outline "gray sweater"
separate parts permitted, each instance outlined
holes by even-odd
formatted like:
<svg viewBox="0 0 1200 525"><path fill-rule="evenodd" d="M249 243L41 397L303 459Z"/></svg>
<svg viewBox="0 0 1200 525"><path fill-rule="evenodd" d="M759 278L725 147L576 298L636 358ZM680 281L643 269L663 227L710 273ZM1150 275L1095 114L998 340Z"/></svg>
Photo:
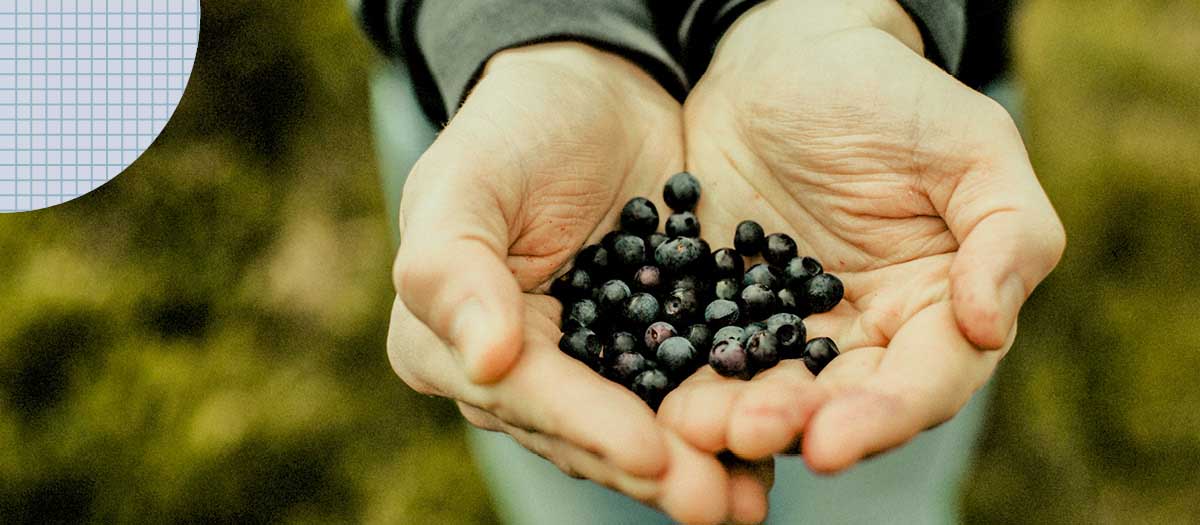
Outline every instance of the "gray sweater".
<svg viewBox="0 0 1200 525"><path fill-rule="evenodd" d="M359 17L370 39L388 56L406 63L425 112L433 122L445 122L454 113L491 55L506 49L534 43L565 40L580 41L620 54L637 63L681 101L705 69L721 36L737 17L763 0L357 0ZM962 56L967 26L965 0L899 0L921 29L930 59L952 73L957 71Z"/></svg>

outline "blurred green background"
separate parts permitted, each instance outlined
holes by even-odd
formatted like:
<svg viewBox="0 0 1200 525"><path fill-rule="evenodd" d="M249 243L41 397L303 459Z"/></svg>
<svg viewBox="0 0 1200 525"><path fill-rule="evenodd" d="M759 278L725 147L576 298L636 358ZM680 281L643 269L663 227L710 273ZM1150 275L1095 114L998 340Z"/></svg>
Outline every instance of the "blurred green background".
<svg viewBox="0 0 1200 525"><path fill-rule="evenodd" d="M156 145L122 176L88 196L46 211L0 216L0 522L169 521L444 523L491 523L497 520L462 439L462 426L451 404L413 394L390 373L383 350L391 298L389 225L373 157L367 81L376 59L339 0L288 2L227 0L205 3L202 42L188 94ZM986 437L963 500L966 522L1200 523L1200 273L1193 267L1200 253L1200 1L1081 1L1026 0L1021 8L1015 40L1019 72L1026 85L1026 135L1035 165L1068 227L1068 256L1025 309L1019 343L1000 370Z"/></svg>

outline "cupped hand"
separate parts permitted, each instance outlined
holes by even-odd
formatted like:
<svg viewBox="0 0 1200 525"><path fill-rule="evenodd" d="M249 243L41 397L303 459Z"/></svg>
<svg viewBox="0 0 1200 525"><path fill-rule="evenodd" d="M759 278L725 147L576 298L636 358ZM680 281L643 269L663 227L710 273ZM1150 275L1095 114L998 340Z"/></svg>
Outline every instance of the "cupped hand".
<svg viewBox="0 0 1200 525"><path fill-rule="evenodd" d="M524 446L550 460L566 473L608 485L686 522L720 522L747 505L764 508L769 476L742 464L727 468L712 454L702 453L657 423L654 414L638 397L557 350L560 305L540 292L583 244L596 241L615 224L621 207L631 196L652 194L664 177L683 168L680 105L640 69L624 60L580 44L558 43L531 46L503 52L492 58L467 101L414 168L406 184L401 207L401 244L393 270L397 293L388 342L389 357L398 376L419 392L453 398L468 421L479 427L507 433Z"/></svg>
<svg viewBox="0 0 1200 525"><path fill-rule="evenodd" d="M913 22L893 0L866 0L831 3L814 0L774 0L749 11L726 33L707 72L685 103L687 168L700 176L707 193L700 215L712 247L731 245L733 220L754 217L768 230L792 234L804 255L814 255L845 282L846 298L835 310L807 318L809 337L833 336L843 352L815 379L799 361L787 361L747 382L720 378L706 368L665 398L658 417L693 444L707 451L729 450L751 460L800 447L809 466L819 472L841 471L870 455L899 446L926 429L950 419L988 379L1012 343L1019 309L1033 289L1057 264L1065 243L1062 226L1032 171L1021 138L1007 113L996 103L961 84L921 56L921 37Z"/></svg>

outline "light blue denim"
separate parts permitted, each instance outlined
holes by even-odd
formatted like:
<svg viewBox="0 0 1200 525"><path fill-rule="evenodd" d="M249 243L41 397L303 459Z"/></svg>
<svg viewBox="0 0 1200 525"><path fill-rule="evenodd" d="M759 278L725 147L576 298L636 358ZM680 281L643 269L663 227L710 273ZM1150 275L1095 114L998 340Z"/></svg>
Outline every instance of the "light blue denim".
<svg viewBox="0 0 1200 525"><path fill-rule="evenodd" d="M816 477L795 457L777 457L776 482L770 494L770 524L946 524L959 522L959 492L984 422L989 387L983 390L952 420L933 430L927 431L899 449L863 462L848 472L834 477ZM618 493L586 481L568 478L549 462L525 450L506 435L470 429L468 435L476 459L490 487L499 515L509 525L609 525L670 523L668 517ZM435 131L418 107L405 71L398 67L381 68L373 79L373 116L383 183L391 217L397 213L403 183L413 164L434 139ZM1015 99L1012 90L999 91L996 98L1010 105Z"/></svg>

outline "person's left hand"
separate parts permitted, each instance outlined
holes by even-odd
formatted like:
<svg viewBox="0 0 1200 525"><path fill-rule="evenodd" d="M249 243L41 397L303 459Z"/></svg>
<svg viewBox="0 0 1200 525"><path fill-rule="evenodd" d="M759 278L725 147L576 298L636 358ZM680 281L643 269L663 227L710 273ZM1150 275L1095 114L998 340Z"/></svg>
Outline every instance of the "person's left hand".
<svg viewBox="0 0 1200 525"><path fill-rule="evenodd" d="M815 0L773 0L748 12L726 33L707 72L685 104L687 168L701 178L707 194L698 211L713 248L731 245L735 217L757 219L769 232L791 233L803 254L815 256L845 281L846 298L835 310L806 319L810 337L833 336L844 352L815 379L800 361L787 361L747 382L722 378L706 367L665 398L658 417L697 447L712 452L727 450L749 460L795 449L801 436L805 460L816 472L842 471L867 456L899 446L926 429L950 419L988 379L1012 343L1019 309L1033 289L1058 263L1065 241L1063 229L1029 164L1022 140L1007 113L996 103L960 83L921 56L918 29L894 0L867 0L832 3Z"/></svg>

